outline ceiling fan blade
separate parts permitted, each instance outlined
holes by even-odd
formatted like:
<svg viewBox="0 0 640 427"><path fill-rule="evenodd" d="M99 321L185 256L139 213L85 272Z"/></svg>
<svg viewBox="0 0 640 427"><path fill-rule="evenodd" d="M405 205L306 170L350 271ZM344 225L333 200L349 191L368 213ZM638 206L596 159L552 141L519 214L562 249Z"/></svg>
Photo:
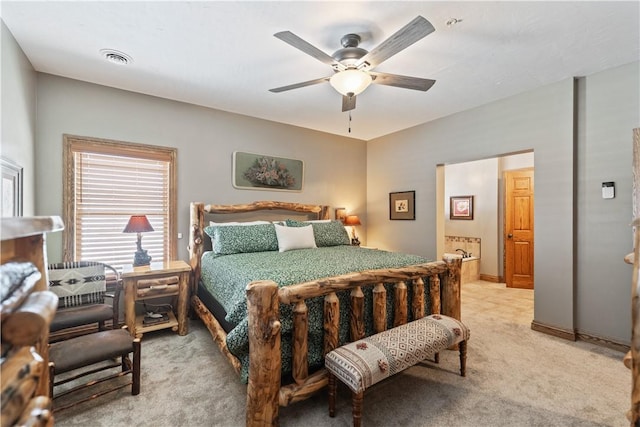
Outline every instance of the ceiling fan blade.
<svg viewBox="0 0 640 427"><path fill-rule="evenodd" d="M326 81L329 81L330 77L324 77L322 78L316 79L285 86L280 87L271 89L269 89L270 92L277 93L290 90L304 87L317 84L322 83Z"/></svg>
<svg viewBox="0 0 640 427"><path fill-rule="evenodd" d="M427 79L386 73L372 72L368 72L373 78L372 83L397 87L415 90L426 91L430 89L436 81L431 79Z"/></svg>
<svg viewBox="0 0 640 427"><path fill-rule="evenodd" d="M388 38L364 56L357 61L356 67L361 68L367 63L370 70L384 61L436 30L428 20L421 16L417 16L416 18Z"/></svg>
<svg viewBox="0 0 640 427"><path fill-rule="evenodd" d="M307 42L290 31L284 31L273 34L275 37L285 42L307 54L336 69L344 69L346 67L324 52Z"/></svg>
<svg viewBox="0 0 640 427"><path fill-rule="evenodd" d="M342 112L353 110L356 108L356 97L355 95L351 96L347 96L345 94L342 98Z"/></svg>

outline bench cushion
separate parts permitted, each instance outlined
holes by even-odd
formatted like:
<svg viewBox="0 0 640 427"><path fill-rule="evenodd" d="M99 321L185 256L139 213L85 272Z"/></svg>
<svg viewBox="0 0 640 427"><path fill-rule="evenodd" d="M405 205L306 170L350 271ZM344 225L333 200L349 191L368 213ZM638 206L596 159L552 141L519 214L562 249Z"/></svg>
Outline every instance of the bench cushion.
<svg viewBox="0 0 640 427"><path fill-rule="evenodd" d="M361 392L372 385L382 380L435 355L439 352L469 338L469 329L461 322L453 318L442 315L431 315L411 322L345 345L334 350L327 354L325 358L326 368L355 393Z"/></svg>

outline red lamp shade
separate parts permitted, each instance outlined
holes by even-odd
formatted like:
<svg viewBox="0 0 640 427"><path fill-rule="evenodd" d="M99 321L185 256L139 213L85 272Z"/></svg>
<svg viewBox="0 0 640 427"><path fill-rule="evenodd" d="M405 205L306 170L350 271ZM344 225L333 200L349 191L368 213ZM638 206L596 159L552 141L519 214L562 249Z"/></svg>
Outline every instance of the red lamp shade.
<svg viewBox="0 0 640 427"><path fill-rule="evenodd" d="M134 255L134 259L133 266L145 266L150 264L152 257L148 254L146 250L142 249L141 241L143 232L152 232L154 230L145 215L132 215L123 232L126 233L137 233L137 250Z"/></svg>
<svg viewBox="0 0 640 427"><path fill-rule="evenodd" d="M146 215L132 215L123 232L126 233L134 233L151 232L155 230L153 228L147 219Z"/></svg>
<svg viewBox="0 0 640 427"><path fill-rule="evenodd" d="M354 226L361 225L361 222L358 216L354 215L350 215L346 217L344 221L344 225L349 226Z"/></svg>

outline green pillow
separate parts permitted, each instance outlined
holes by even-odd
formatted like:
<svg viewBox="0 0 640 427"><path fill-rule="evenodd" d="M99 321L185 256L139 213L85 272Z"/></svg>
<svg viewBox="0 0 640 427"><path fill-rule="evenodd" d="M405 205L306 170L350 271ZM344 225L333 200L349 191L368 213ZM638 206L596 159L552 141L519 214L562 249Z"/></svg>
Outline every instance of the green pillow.
<svg viewBox="0 0 640 427"><path fill-rule="evenodd" d="M301 227L311 224L313 228L315 241L317 247L323 247L343 245L350 245L350 239L344 226L341 221L318 222L305 222L288 219L286 222L288 227Z"/></svg>
<svg viewBox="0 0 640 427"><path fill-rule="evenodd" d="M213 243L212 245L214 253L224 255L238 253L273 251L278 251L278 242L274 224L261 224L257 225L237 226L207 226L204 231L212 238Z"/></svg>

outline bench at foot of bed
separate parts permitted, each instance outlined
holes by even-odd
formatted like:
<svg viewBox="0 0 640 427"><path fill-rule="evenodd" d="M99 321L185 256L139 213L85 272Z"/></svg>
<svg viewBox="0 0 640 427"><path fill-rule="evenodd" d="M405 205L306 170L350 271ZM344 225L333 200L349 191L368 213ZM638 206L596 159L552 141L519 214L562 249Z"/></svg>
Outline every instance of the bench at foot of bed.
<svg viewBox="0 0 640 427"><path fill-rule="evenodd" d="M353 404L353 425L357 427L361 425L363 395L367 388L428 358L434 357L437 364L439 352L458 344L460 355L460 376L466 375L466 342L469 337L469 329L461 322L445 315L431 315L348 344L333 350L326 355L325 362L328 373L329 412L331 417L335 416L335 404L337 383L336 378L351 389Z"/></svg>

